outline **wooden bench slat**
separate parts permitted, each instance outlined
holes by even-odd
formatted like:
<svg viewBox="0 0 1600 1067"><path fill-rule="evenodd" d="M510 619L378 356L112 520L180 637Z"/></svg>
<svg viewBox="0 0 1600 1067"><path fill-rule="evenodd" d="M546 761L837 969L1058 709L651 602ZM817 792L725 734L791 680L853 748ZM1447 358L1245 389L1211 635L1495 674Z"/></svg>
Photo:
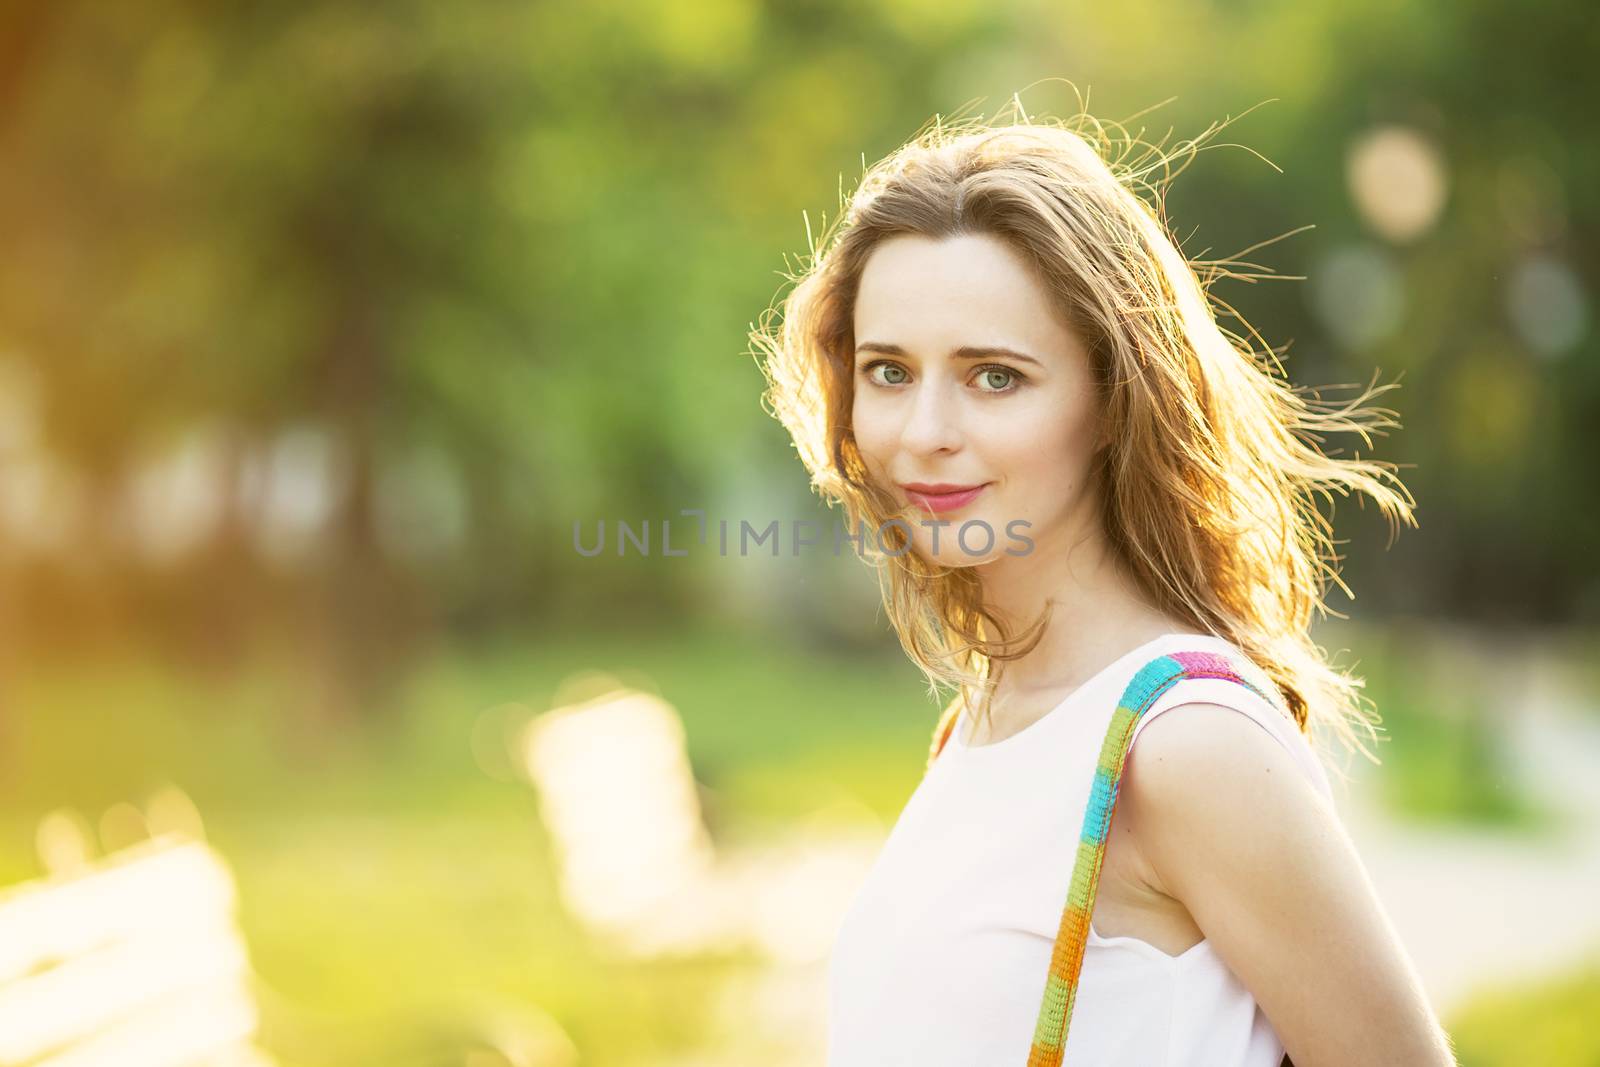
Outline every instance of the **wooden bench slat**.
<svg viewBox="0 0 1600 1067"><path fill-rule="evenodd" d="M219 857L205 844L157 839L121 854L96 871L71 877L39 879L0 893L0 985L105 945L155 930L181 928L213 916L231 916L236 901L232 877Z"/></svg>
<svg viewBox="0 0 1600 1067"><path fill-rule="evenodd" d="M84 1038L155 1003L181 1001L185 995L197 1001L230 984L248 993L249 969L246 947L234 928L208 922L204 926L170 936L141 938L119 942L77 957L37 975L0 986L0 1063L22 1063Z"/></svg>
<svg viewBox="0 0 1600 1067"><path fill-rule="evenodd" d="M36 1062L29 1067L194 1067L226 1053L230 1048L247 1041L255 1032L258 1015L249 991L237 986L213 989L198 999L186 994L58 1054Z"/></svg>

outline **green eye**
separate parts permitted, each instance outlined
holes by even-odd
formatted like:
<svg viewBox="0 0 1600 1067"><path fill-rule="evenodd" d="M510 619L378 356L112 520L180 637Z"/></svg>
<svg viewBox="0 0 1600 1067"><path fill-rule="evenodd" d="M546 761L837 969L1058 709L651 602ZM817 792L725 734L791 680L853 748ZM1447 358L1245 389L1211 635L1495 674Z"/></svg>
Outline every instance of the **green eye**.
<svg viewBox="0 0 1600 1067"><path fill-rule="evenodd" d="M1017 376L1009 369L998 367L991 367L980 371L979 380L984 387L983 391L1003 392L1011 388Z"/></svg>
<svg viewBox="0 0 1600 1067"><path fill-rule="evenodd" d="M870 365L864 369L868 378L881 384L892 385L902 384L909 378L905 368L893 363L879 362ZM881 371L881 377L877 376Z"/></svg>

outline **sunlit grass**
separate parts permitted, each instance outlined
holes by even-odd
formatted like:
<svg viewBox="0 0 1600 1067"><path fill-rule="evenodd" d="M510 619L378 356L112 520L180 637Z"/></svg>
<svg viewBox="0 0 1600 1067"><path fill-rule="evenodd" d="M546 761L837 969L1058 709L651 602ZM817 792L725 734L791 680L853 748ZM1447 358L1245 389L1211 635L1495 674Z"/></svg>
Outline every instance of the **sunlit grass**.
<svg viewBox="0 0 1600 1067"><path fill-rule="evenodd" d="M1525 1064L1586 1066L1600 1063L1600 1030L1594 1023L1600 1016L1600 957L1585 967L1556 979L1521 988L1498 989L1481 993L1466 1004L1447 1028L1452 1035L1462 1067L1520 1067Z"/></svg>
<svg viewBox="0 0 1600 1067"><path fill-rule="evenodd" d="M12 688L19 770L9 781L0 837L0 873L8 883L34 876L33 827L52 808L75 805L93 822L103 807L175 781L195 798L212 842L232 864L240 886L241 920L262 985L263 1041L289 1067L331 1067L355 1062L418 1063L480 1027L481 1004L535 1005L554 1016L591 1062L626 1064L699 1045L717 990L749 967L741 958L631 963L606 959L559 906L533 788L484 774L469 740L482 711L510 700L542 712L562 680L579 668L627 671L630 682L652 680L685 718L696 775L705 784L712 829L749 836L860 789L890 818L914 783L932 709L891 661L834 663L823 688L805 654L728 635L700 634L639 646L593 639L507 642L496 648L442 653L416 670L396 708L310 744L286 709L303 694L292 674L262 663L224 680L205 681L155 667L136 656L102 662L94 673L42 667ZM852 742L902 759L850 759ZM829 753L842 746L838 781L828 781Z"/></svg>

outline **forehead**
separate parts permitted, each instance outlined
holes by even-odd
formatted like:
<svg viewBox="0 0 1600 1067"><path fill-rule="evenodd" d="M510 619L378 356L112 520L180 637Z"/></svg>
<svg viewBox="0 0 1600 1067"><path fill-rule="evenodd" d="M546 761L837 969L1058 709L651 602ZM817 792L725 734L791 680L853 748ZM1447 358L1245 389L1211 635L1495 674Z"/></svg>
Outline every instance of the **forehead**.
<svg viewBox="0 0 1600 1067"><path fill-rule="evenodd" d="M856 340L898 344L914 351L972 344L1002 344L1028 351L1065 354L1073 345L1071 333L1044 282L1019 253L1000 239L989 235L967 235L938 239L902 234L885 240L871 253L863 269L856 300L854 320Z"/></svg>

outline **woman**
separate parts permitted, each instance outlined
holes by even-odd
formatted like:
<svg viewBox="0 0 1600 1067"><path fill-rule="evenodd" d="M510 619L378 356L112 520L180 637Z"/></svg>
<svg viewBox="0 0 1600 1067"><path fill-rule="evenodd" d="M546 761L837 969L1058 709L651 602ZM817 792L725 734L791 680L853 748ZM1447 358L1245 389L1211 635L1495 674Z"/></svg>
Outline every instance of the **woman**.
<svg viewBox="0 0 1600 1067"><path fill-rule="evenodd" d="M984 1067L1013 1064L1276 1066L1288 1055L1298 1067L1454 1063L1450 1048L1333 808L1328 780L1308 739L1319 725L1354 747L1363 716L1356 681L1332 668L1307 632L1337 557L1312 495L1356 491L1372 496L1391 520L1412 521L1410 497L1387 464L1323 455L1320 434L1391 427L1377 408L1305 398L1214 320L1204 287L1137 191L1174 159L1160 151L1133 163L1094 120L1036 123L934 125L868 172L781 307L752 332L771 385L767 396L824 496L842 504L881 575L885 601L904 648L931 681L959 691L938 727L929 766L841 927L830 969L831 1067Z"/></svg>

